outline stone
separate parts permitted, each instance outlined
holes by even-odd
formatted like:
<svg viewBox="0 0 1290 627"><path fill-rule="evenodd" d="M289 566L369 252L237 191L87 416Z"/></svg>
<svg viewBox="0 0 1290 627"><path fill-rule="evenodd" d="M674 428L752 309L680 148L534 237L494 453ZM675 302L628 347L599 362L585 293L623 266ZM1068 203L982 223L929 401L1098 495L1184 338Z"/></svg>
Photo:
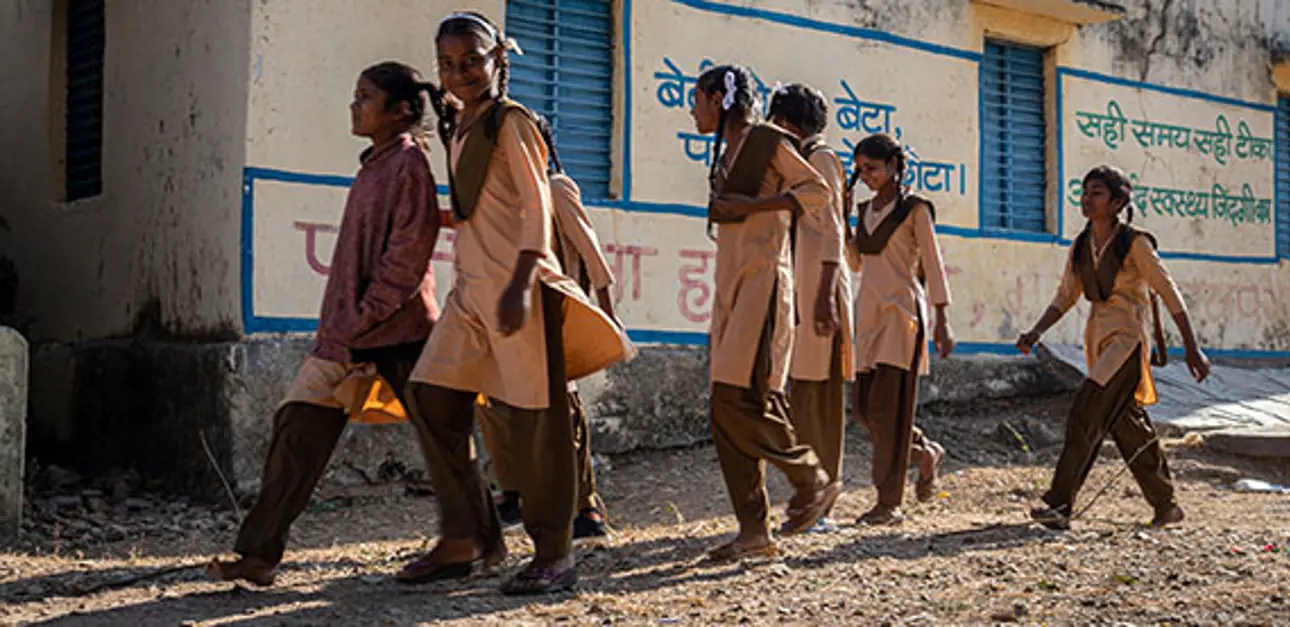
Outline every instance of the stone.
<svg viewBox="0 0 1290 627"><path fill-rule="evenodd" d="M1204 444L1207 448L1226 453L1251 457L1290 458L1290 425L1273 425L1259 428L1225 429L1204 434Z"/></svg>
<svg viewBox="0 0 1290 627"><path fill-rule="evenodd" d="M9 540L17 537L21 530L24 489L24 468L26 433L29 361L27 341L15 330L7 327L0 327L0 540Z"/></svg>

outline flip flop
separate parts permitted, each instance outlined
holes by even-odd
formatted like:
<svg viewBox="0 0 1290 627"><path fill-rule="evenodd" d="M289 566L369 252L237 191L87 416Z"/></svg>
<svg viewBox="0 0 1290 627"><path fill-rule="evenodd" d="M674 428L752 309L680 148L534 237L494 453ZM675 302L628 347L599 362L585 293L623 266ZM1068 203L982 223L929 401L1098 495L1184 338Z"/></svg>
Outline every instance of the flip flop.
<svg viewBox="0 0 1290 627"><path fill-rule="evenodd" d="M927 450L935 456L932 471L928 476L924 476L920 470L918 479L915 486L916 499L922 503L930 502L936 496L936 486L939 475L939 468L944 458L945 452L943 447L937 443L928 441Z"/></svg>
<svg viewBox="0 0 1290 627"><path fill-rule="evenodd" d="M234 581L243 580L260 587L272 586L276 578L276 568L263 560L252 557L243 557L235 561L229 562L213 560L205 566L205 572L208 578L218 581Z"/></svg>
<svg viewBox="0 0 1290 627"><path fill-rule="evenodd" d="M795 505L792 501L787 512L788 518L780 528L780 535L789 536L803 533L812 527L826 511L830 510L841 492L841 482L834 481L815 491L811 501L804 505ZM794 502L799 499L795 495Z"/></svg>
<svg viewBox="0 0 1290 627"><path fill-rule="evenodd" d="M763 545L741 545L737 541L733 541L717 547L709 551L707 556L710 561L732 561L755 557L774 557L779 555L779 549L777 544L771 541Z"/></svg>
<svg viewBox="0 0 1290 627"><path fill-rule="evenodd" d="M860 517L857 521L858 524L868 526L896 526L901 524L905 521L905 517L899 508L878 505L874 507Z"/></svg>
<svg viewBox="0 0 1290 627"><path fill-rule="evenodd" d="M570 589L578 582L578 576L575 565L563 569L543 568L530 565L502 584L501 589L502 594L510 596L522 596L544 594L565 591Z"/></svg>
<svg viewBox="0 0 1290 627"><path fill-rule="evenodd" d="M400 583L414 585L450 579L461 579L470 576L478 559L467 562L443 563L431 557L431 554L427 553L405 566L394 578Z"/></svg>

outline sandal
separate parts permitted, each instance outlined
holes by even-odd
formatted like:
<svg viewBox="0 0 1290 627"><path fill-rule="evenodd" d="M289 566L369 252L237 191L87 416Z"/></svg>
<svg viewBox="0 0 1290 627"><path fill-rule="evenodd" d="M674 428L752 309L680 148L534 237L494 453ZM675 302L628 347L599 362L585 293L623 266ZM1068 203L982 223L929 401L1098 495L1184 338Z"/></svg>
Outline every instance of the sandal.
<svg viewBox="0 0 1290 627"><path fill-rule="evenodd" d="M1181 507L1177 505L1171 505L1156 511L1150 523L1150 527L1161 528L1182 522L1185 518L1185 514Z"/></svg>
<svg viewBox="0 0 1290 627"><path fill-rule="evenodd" d="M936 442L928 441L926 445L926 454L932 456L931 472L924 476L921 467L915 487L915 495L917 500L922 503L926 503L932 501L937 493L936 487L940 466L943 460L945 452L943 447Z"/></svg>
<svg viewBox="0 0 1290 627"><path fill-rule="evenodd" d="M559 592L571 589L578 582L578 575L575 566L571 565L563 569L539 567L530 565L502 584L501 589L502 594L512 596L533 595Z"/></svg>
<svg viewBox="0 0 1290 627"><path fill-rule="evenodd" d="M1031 509L1030 516L1034 521L1050 529L1062 531L1070 529L1070 515L1066 512L1070 509L1066 507L1060 507L1042 506Z"/></svg>
<svg viewBox="0 0 1290 627"><path fill-rule="evenodd" d="M805 493L799 491L790 502L787 512L787 519L780 529L780 535L788 536L803 533L812 527L822 516L826 512L830 510L841 492L841 481L832 481L821 487Z"/></svg>
<svg viewBox="0 0 1290 627"><path fill-rule="evenodd" d="M744 544L736 540L717 547L708 552L707 557L710 561L732 561L758 557L775 557L779 555L779 549L776 543L767 538L765 544L756 545Z"/></svg>
<svg viewBox="0 0 1290 627"><path fill-rule="evenodd" d="M470 576L478 559L466 562L446 563L440 562L438 558L432 557L432 553L428 553L405 565L394 578L400 583L414 585L450 579L461 579Z"/></svg>
<svg viewBox="0 0 1290 627"><path fill-rule="evenodd" d="M261 559L253 557L242 557L235 561L229 562L213 560L205 566L205 572L208 578L218 581L235 581L242 580L261 587L271 586L276 578L276 567Z"/></svg>
<svg viewBox="0 0 1290 627"><path fill-rule="evenodd" d="M893 507L881 505L876 505L858 519L856 523L866 526L896 526L902 524L905 520L905 516L899 507Z"/></svg>

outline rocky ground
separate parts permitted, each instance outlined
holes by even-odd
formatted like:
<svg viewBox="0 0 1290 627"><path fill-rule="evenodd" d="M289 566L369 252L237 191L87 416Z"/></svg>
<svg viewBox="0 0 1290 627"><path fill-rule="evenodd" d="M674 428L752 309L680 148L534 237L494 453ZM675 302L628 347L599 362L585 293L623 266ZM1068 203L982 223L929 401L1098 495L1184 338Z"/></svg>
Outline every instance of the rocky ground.
<svg viewBox="0 0 1290 627"><path fill-rule="evenodd" d="M853 428L848 445L848 491L837 510L840 532L783 540L784 557L721 565L704 561L704 552L734 530L713 450L707 447L603 459L600 476L617 532L611 542L578 550L583 581L576 592L535 599L510 599L495 592L502 577L516 569L530 548L522 534L509 535L513 557L501 569L458 583L405 588L388 577L430 542L435 528L432 500L414 483L387 477L368 486L323 492L296 526L289 556L276 587L264 590L204 581L199 564L230 547L238 515L231 510L162 497L146 481L129 474L85 479L55 468L38 469L25 538L0 554L0 623L207 625L487 623L655 624L764 623L873 624L1290 624L1290 495L1240 492L1231 486L1243 477L1290 484L1290 465L1227 457L1205 450L1203 442L1174 433L1167 443L1189 520L1177 529L1158 531L1141 526L1150 514L1111 445L1106 446L1081 501L1114 478L1115 482L1071 532L1051 532L1026 523L1026 513L1049 477L1068 397L926 408L919 421L952 451L941 494L933 504L909 508L910 520L901 528L867 529L849 524L873 500L865 478L870 449L862 431ZM772 470L773 494L781 503L789 491Z"/></svg>

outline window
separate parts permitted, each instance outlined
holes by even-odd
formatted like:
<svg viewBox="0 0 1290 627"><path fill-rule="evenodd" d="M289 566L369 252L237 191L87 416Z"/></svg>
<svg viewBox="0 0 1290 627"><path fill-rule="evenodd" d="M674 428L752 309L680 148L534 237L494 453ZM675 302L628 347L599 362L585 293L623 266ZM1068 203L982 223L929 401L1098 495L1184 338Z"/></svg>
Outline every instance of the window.
<svg viewBox="0 0 1290 627"><path fill-rule="evenodd" d="M104 0L66 0L66 30L65 83L66 89L64 143L64 199L70 201L97 196L102 191L103 80L105 36Z"/></svg>
<svg viewBox="0 0 1290 627"><path fill-rule="evenodd" d="M608 199L611 174L611 153L613 93L613 14L610 0L506 0L506 31L520 43L525 54L511 57L510 93L515 99L531 109L544 115L551 121L560 157L569 175L576 180L587 198Z"/></svg>
<svg viewBox="0 0 1290 627"><path fill-rule="evenodd" d="M982 155L982 182L980 217L982 229L1036 232L1046 232L1046 136L1043 49L994 41L987 41L980 68Z"/></svg>
<svg viewBox="0 0 1290 627"><path fill-rule="evenodd" d="M1275 128L1275 181L1276 221L1276 248L1278 257L1290 258L1290 95L1281 95L1278 100Z"/></svg>

